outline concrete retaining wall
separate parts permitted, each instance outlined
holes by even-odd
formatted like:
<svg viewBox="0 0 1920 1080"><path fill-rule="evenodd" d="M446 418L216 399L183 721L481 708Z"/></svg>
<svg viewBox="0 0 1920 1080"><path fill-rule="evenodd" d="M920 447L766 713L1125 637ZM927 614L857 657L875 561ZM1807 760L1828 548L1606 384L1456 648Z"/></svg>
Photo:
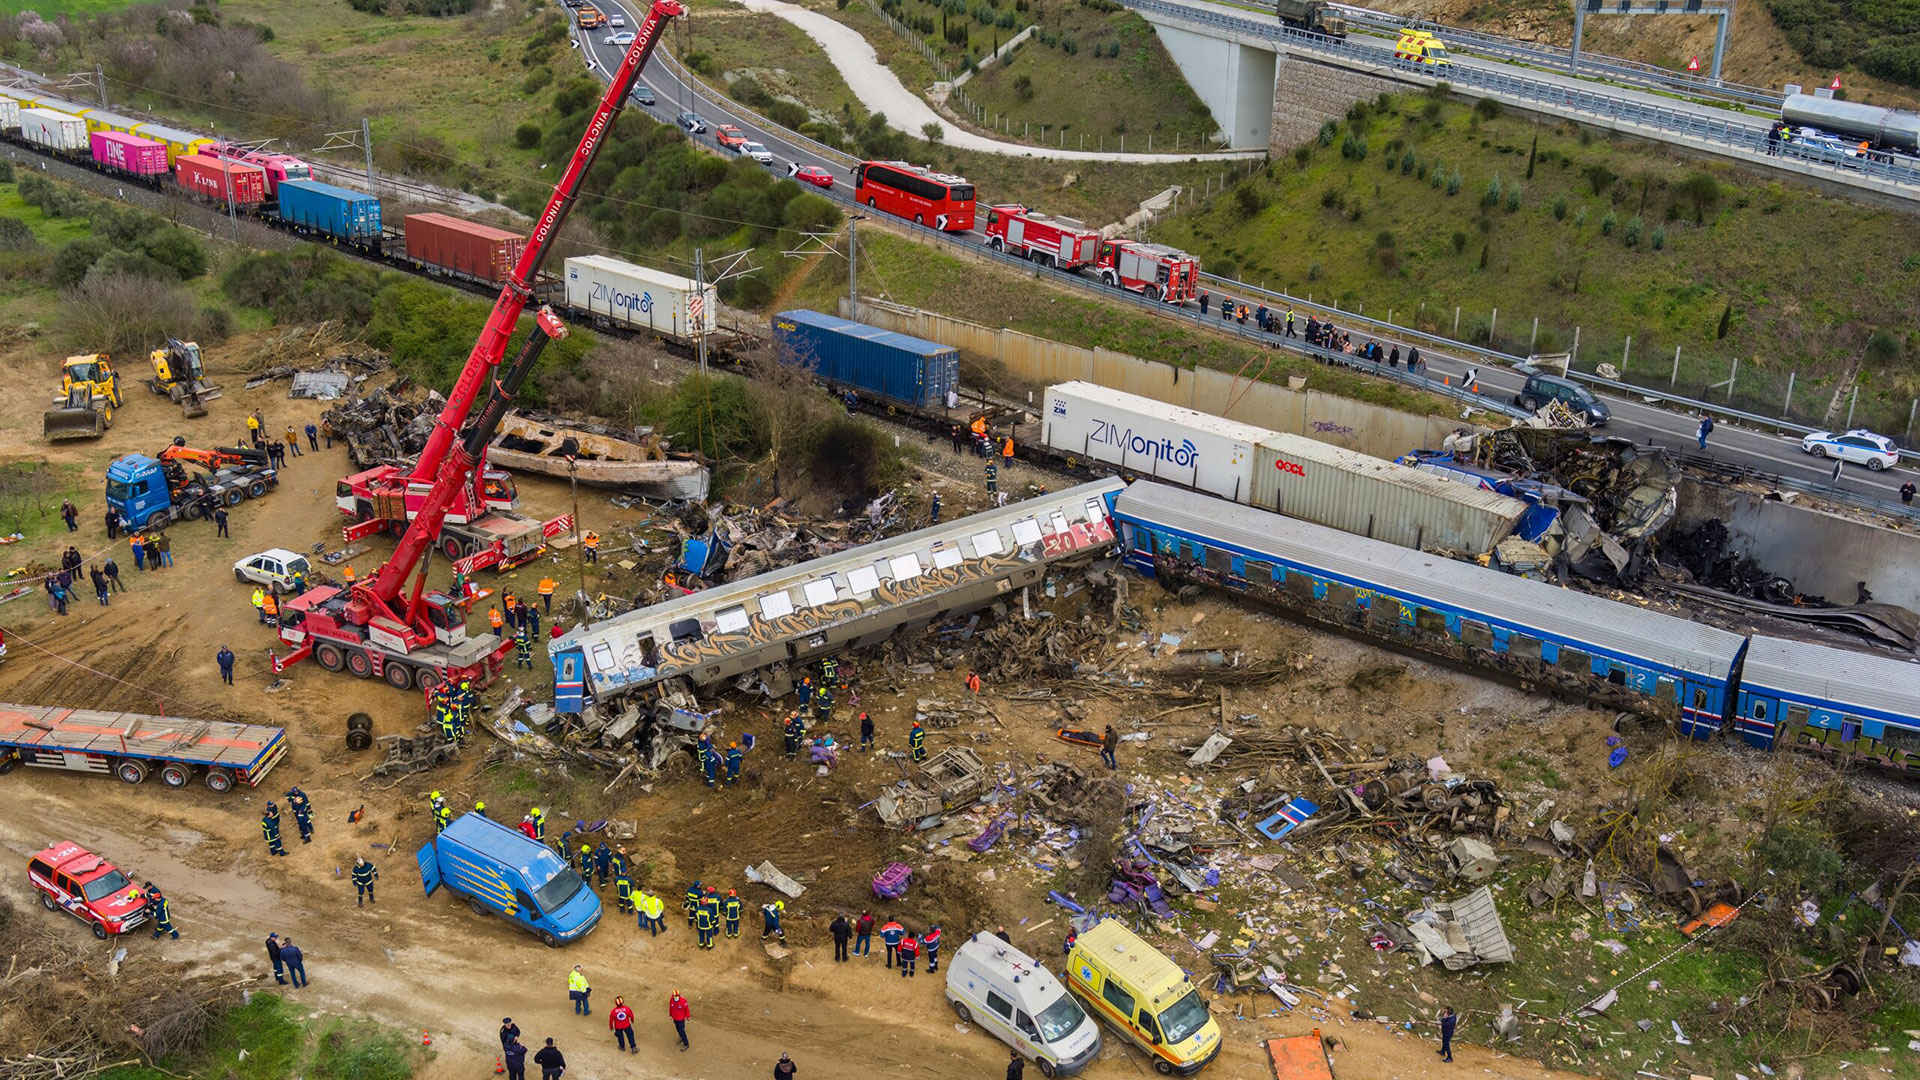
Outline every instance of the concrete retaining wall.
<svg viewBox="0 0 1920 1080"><path fill-rule="evenodd" d="M1212 369L1190 370L1103 349L1084 348L1007 329L990 327L918 309L862 298L860 321L958 348L964 352L1000 362L1015 377L1044 385L1080 380L1274 430L1300 435L1389 460L1413 449L1437 447L1459 422L1446 416L1422 416L1320 392L1246 380ZM847 315L843 298L839 314Z"/></svg>
<svg viewBox="0 0 1920 1080"><path fill-rule="evenodd" d="M1687 479L1680 486L1675 528L1690 529L1709 518L1724 520L1738 552L1756 560L1762 567L1791 579L1799 589L1844 605L1856 601L1856 583L1865 582L1874 600L1920 610L1920 536L1780 501L1771 501L1740 490Z"/></svg>
<svg viewBox="0 0 1920 1080"><path fill-rule="evenodd" d="M1317 138L1324 122L1343 120L1349 107L1356 101L1375 99L1380 93L1404 93L1409 89L1405 84L1295 54L1280 53L1273 103L1269 152L1280 155Z"/></svg>

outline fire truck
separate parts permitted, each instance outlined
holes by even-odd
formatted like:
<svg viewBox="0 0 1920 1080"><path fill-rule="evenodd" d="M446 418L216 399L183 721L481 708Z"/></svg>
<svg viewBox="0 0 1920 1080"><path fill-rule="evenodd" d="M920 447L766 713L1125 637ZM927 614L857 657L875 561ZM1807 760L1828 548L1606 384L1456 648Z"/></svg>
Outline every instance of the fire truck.
<svg viewBox="0 0 1920 1080"><path fill-rule="evenodd" d="M1107 284L1137 292L1151 299L1182 304L1198 296L1200 265L1197 258L1182 251L1158 245L1117 239L1103 242L1100 246L1097 267L1101 280Z"/></svg>
<svg viewBox="0 0 1920 1080"><path fill-rule="evenodd" d="M481 565L480 555L501 553L506 537L496 536L481 551L466 551L483 536L487 520L502 514L487 508L485 450L547 343L566 331L550 310L542 307L518 353L506 364L506 347L532 295L538 272L576 199L579 189L670 20L685 13L678 0L654 0L516 261L422 451L410 471L393 466L377 485L369 481L369 520L348 528L387 529L399 538L393 555L372 573L346 587L320 586L280 605L279 637L293 649L285 655L269 654L275 672L310 656L327 671L347 671L360 679L379 676L395 688L428 691L445 682L467 679L482 687L497 678L514 643L504 636L466 634L466 599L426 589L427 557L435 544L455 544L466 555L454 563L462 571ZM460 506L484 510L475 518L450 528L449 514ZM477 419L467 422L483 389L488 397ZM571 527L570 516L548 523L556 531ZM351 492L353 477L341 485Z"/></svg>
<svg viewBox="0 0 1920 1080"><path fill-rule="evenodd" d="M1099 257L1100 233L1075 219L1053 217L1020 204L990 206L986 227L987 243L996 251L1009 250L1032 261L1070 271L1094 264Z"/></svg>

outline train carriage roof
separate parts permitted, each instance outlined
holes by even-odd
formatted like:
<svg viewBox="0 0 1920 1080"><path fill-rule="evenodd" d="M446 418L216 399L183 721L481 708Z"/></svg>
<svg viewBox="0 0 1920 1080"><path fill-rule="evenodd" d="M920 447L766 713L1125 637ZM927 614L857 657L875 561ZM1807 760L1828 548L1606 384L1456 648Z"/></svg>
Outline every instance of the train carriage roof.
<svg viewBox="0 0 1920 1080"><path fill-rule="evenodd" d="M1351 534L1172 487L1143 481L1134 483L1118 500L1117 515L1172 527L1184 533L1308 567L1349 582L1432 603L1435 607L1475 614L1616 654L1695 674L1723 678L1729 672L1744 640L1741 636L1707 625Z"/></svg>
<svg viewBox="0 0 1920 1080"><path fill-rule="evenodd" d="M1904 718L1920 716L1920 664L1891 657L1858 652L1818 644L1756 635L1752 638L1743 669L1743 685L1750 689L1768 689L1869 712Z"/></svg>

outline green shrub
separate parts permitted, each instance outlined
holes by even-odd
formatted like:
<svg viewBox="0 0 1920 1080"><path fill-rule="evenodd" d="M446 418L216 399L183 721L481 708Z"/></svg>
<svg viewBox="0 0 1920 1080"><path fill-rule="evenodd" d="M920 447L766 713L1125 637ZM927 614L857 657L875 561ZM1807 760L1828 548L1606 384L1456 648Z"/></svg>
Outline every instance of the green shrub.
<svg viewBox="0 0 1920 1080"><path fill-rule="evenodd" d="M534 68L526 75L521 84L522 92L530 95L538 92L550 84L553 79L553 70L544 64Z"/></svg>
<svg viewBox="0 0 1920 1080"><path fill-rule="evenodd" d="M1321 126L1317 137L1321 146L1326 147L1332 146L1334 139L1338 132L1339 126L1337 122L1332 120L1326 120Z"/></svg>
<svg viewBox="0 0 1920 1080"><path fill-rule="evenodd" d="M1463 231L1454 231L1451 237L1451 243L1455 254L1459 254L1463 253L1468 240L1468 234Z"/></svg>
<svg viewBox="0 0 1920 1080"><path fill-rule="evenodd" d="M1491 120L1501 115L1502 109L1501 103L1492 98L1480 98L1474 106L1474 114L1481 118Z"/></svg>
<svg viewBox="0 0 1920 1080"><path fill-rule="evenodd" d="M529 150L538 146L544 133L537 124L530 122L523 122L515 127L513 138L515 145L520 149Z"/></svg>
<svg viewBox="0 0 1920 1080"><path fill-rule="evenodd" d="M1495 174L1489 183L1480 201L1482 209L1489 209L1501 203L1503 186L1499 175Z"/></svg>
<svg viewBox="0 0 1920 1080"><path fill-rule="evenodd" d="M1367 154L1367 143L1365 139L1350 133L1342 139L1340 150L1342 157L1356 162L1363 160Z"/></svg>
<svg viewBox="0 0 1920 1080"><path fill-rule="evenodd" d="M1601 221L1601 230L1602 234L1608 236L1612 235L1617 223L1616 214L1610 210Z"/></svg>
<svg viewBox="0 0 1920 1080"><path fill-rule="evenodd" d="M1521 207L1523 195L1521 186L1517 184L1508 189L1504 202L1505 210L1510 213L1515 212Z"/></svg>
<svg viewBox="0 0 1920 1080"><path fill-rule="evenodd" d="M1868 359L1876 364L1885 365L1890 364L1899 358L1902 350L1901 340L1894 332L1886 328L1880 328L1875 330L1866 343L1865 352Z"/></svg>
<svg viewBox="0 0 1920 1080"><path fill-rule="evenodd" d="M1400 171L1402 175L1409 175L1413 173L1417 162L1414 152L1410 148L1405 151L1400 160Z"/></svg>
<svg viewBox="0 0 1920 1080"><path fill-rule="evenodd" d="M1666 233L1664 227L1656 227L1651 233L1649 239L1651 247L1656 251L1664 249L1666 241Z"/></svg>
<svg viewBox="0 0 1920 1080"><path fill-rule="evenodd" d="M11 251L28 251L39 247L38 242L31 230L24 222L17 218L7 216L0 218L0 250Z"/></svg>
<svg viewBox="0 0 1920 1080"><path fill-rule="evenodd" d="M1568 203L1564 197L1557 197L1554 202L1552 208L1552 212L1556 221L1563 221L1566 219L1568 212Z"/></svg>
<svg viewBox="0 0 1920 1080"><path fill-rule="evenodd" d="M1445 189L1448 196L1458 195L1462 185L1462 175L1456 167L1446 179Z"/></svg>
<svg viewBox="0 0 1920 1080"><path fill-rule="evenodd" d="M1626 225L1622 235L1623 243L1628 247L1636 247L1642 238L1644 228L1644 223L1640 216L1635 215Z"/></svg>

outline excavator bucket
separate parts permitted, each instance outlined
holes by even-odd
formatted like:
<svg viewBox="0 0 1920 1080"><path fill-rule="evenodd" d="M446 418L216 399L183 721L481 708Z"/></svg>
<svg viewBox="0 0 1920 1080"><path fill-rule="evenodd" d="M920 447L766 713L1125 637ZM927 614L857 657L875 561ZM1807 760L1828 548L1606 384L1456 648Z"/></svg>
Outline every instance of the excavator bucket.
<svg viewBox="0 0 1920 1080"><path fill-rule="evenodd" d="M93 408L90 388L84 385L75 387L69 395L65 406L47 410L43 416L43 433L46 438L56 441L102 437L110 422L107 413Z"/></svg>
<svg viewBox="0 0 1920 1080"><path fill-rule="evenodd" d="M206 415L207 410L201 395L188 394L179 399L185 418L196 418Z"/></svg>

